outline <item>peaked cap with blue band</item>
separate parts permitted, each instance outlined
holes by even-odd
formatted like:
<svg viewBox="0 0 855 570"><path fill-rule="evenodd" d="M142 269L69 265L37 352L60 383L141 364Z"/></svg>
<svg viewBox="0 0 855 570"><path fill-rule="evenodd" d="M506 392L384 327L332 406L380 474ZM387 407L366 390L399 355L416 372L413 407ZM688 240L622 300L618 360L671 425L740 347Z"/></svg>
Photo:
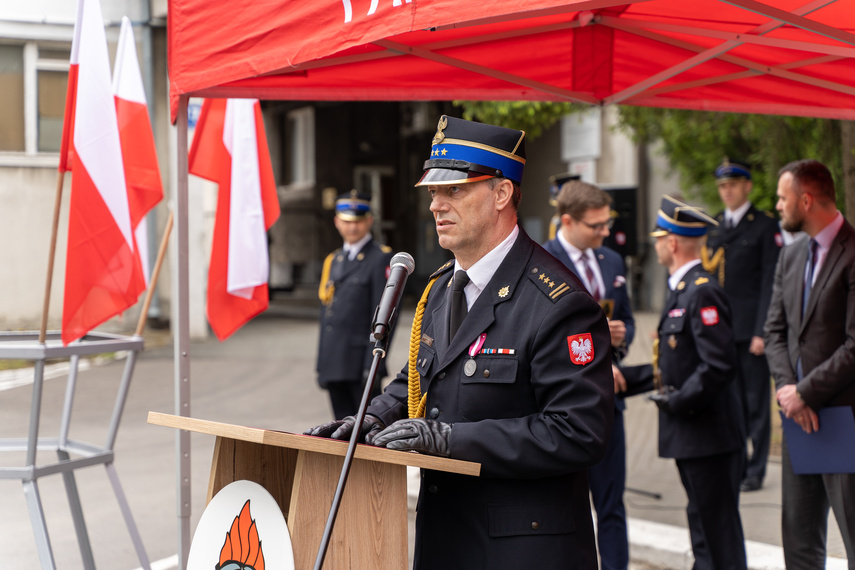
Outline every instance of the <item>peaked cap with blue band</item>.
<svg viewBox="0 0 855 570"><path fill-rule="evenodd" d="M567 182L574 180L580 180L582 175L567 173L553 175L549 179L550 185L549 194L550 192L549 203L552 207L557 205L557 198L562 186Z"/></svg>
<svg viewBox="0 0 855 570"><path fill-rule="evenodd" d="M716 220L706 214L698 208L689 205L666 195L662 199L657 218L656 226L650 235L654 237L661 237L670 234L688 237L700 237L706 234L709 225L719 225Z"/></svg>
<svg viewBox="0 0 855 570"><path fill-rule="evenodd" d="M371 214L370 203L370 196L358 193L356 189L340 195L336 201L335 206L335 214L337 218L347 221L357 221L362 219Z"/></svg>
<svg viewBox="0 0 855 570"><path fill-rule="evenodd" d="M715 176L716 180L743 179L751 180L751 173L750 169L747 165L737 162L732 162L726 156L724 160L715 170Z"/></svg>
<svg viewBox="0 0 855 570"><path fill-rule="evenodd" d="M442 115L440 119L432 143L430 158L424 164L425 173L415 186L445 185L479 181L494 177L504 177L521 184L525 158L524 138L526 132Z"/></svg>

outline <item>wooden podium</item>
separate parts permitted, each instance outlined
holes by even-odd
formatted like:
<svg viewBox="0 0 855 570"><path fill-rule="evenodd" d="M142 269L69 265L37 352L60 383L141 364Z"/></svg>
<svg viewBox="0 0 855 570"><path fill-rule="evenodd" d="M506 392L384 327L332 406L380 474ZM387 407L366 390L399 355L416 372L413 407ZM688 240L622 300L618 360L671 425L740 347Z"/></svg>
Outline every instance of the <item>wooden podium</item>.
<svg viewBox="0 0 855 570"><path fill-rule="evenodd" d="M228 424L153 412L149 412L147 423L216 436L207 496L207 503L223 487L236 480L248 480L258 483L270 492L282 510L290 532L297 570L313 568L348 446L347 442ZM360 568L403 570L408 566L407 535L407 500L406 467L410 466L475 476L480 474L480 464L407 452L389 450L358 444L323 566L325 570Z"/></svg>

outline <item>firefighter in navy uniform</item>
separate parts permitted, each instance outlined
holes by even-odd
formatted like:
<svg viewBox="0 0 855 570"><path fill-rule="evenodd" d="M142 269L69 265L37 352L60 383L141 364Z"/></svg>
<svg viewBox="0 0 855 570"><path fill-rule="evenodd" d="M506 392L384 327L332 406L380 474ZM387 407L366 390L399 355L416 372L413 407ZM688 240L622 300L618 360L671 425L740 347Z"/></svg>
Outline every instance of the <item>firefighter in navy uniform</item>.
<svg viewBox="0 0 855 570"><path fill-rule="evenodd" d="M388 274L392 251L389 247L375 242L371 234L373 219L370 207L370 197L353 191L338 196L335 207L335 225L345 244L328 255L324 262L319 292L321 302L320 333L316 371L319 385L328 390L335 419L356 414L361 401L365 381L373 359L373 343L369 342L373 315L382 295ZM378 379L376 391L379 395L380 379L386 375L385 361L381 359L377 374Z"/></svg>
<svg viewBox="0 0 855 570"><path fill-rule="evenodd" d="M752 454L748 456L741 486L741 491L754 491L762 488L770 446L771 426L771 376L764 349L763 330L771 298L774 274L782 239L777 222L773 214L759 210L747 199L752 187L750 170L746 165L726 160L714 170L720 197L726 209L717 215L718 226L710 229L702 256L705 269L718 279L724 289L731 306L738 363L737 371L745 417L747 437L751 442Z"/></svg>
<svg viewBox="0 0 855 570"><path fill-rule="evenodd" d="M603 311L566 267L529 238L516 222L524 160L524 132L442 116L419 186L429 193L440 245L454 253L455 259L434 273L417 308L411 335L410 363L370 406L362 429L368 443L391 449L409 450L481 463L480 478L423 469L417 510L414 566L415 570L491 569L597 569L597 561L586 469L601 459L611 433L614 403L609 329ZM353 418L310 429L307 434L346 439L353 430Z"/></svg>
<svg viewBox="0 0 855 570"><path fill-rule="evenodd" d="M659 408L659 456L665 458L674 458L688 498L687 515L696 569L745 569L747 565L739 507L739 490L744 460L744 434L741 405L735 375L735 353L729 304L723 290L702 265L700 257L701 241L709 224L716 225L715 220L694 208L665 195L658 214L656 227L653 233L658 262L668 269L670 294L658 325L658 359L660 385L658 391L649 397Z"/></svg>

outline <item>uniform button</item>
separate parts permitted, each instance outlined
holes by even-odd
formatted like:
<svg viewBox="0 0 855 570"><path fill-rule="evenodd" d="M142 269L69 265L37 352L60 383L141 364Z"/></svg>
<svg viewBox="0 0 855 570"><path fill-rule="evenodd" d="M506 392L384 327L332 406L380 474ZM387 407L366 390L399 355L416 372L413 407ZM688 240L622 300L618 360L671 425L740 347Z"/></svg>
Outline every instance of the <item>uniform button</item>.
<svg viewBox="0 0 855 570"><path fill-rule="evenodd" d="M533 267L531 271L533 275L534 274L538 272L538 268L537 267Z"/></svg>
<svg viewBox="0 0 855 570"><path fill-rule="evenodd" d="M490 372L489 369L485 369L483 373L484 377L488 377L490 376Z"/></svg>
<svg viewBox="0 0 855 570"><path fill-rule="evenodd" d="M430 484L432 485L429 485L428 489L430 493L435 494L438 492L438 487L434 484Z"/></svg>
<svg viewBox="0 0 855 570"><path fill-rule="evenodd" d="M438 377L440 380L445 378L446 374L447 373L443 372L439 374Z"/></svg>
<svg viewBox="0 0 855 570"><path fill-rule="evenodd" d="M429 415L431 419L435 419L439 416L440 412L439 412L438 408L434 407L430 411Z"/></svg>
<svg viewBox="0 0 855 570"><path fill-rule="evenodd" d="M537 521L535 521L531 523L531 528L534 530L538 530L540 525L539 524Z"/></svg>

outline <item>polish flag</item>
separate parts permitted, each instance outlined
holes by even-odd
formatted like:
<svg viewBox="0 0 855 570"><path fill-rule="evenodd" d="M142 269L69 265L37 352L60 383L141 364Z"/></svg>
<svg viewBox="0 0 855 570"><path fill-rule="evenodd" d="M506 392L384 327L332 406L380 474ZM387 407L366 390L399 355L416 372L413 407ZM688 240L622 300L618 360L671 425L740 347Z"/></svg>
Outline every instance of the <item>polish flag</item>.
<svg viewBox="0 0 855 570"><path fill-rule="evenodd" d="M145 215L164 197L155 146L137 54L133 30L129 18L123 17L113 76L113 86L126 182L131 222L134 232L137 257L147 286L150 279L150 269L148 261L148 235Z"/></svg>
<svg viewBox="0 0 855 570"><path fill-rule="evenodd" d="M278 218L280 211L259 101L252 99L214 99L204 101L189 154L189 172L217 183L219 188L207 292L207 314L209 323L219 340L225 340L244 324L269 306L268 289L269 264L266 232Z"/></svg>
<svg viewBox="0 0 855 570"><path fill-rule="evenodd" d="M61 172L72 170L72 176L62 328L62 342L67 344L83 336L92 329L135 304L145 285L136 257L115 106L111 85L109 59L100 5L97 0L78 0L78 10L72 46L65 120L59 168Z"/></svg>

